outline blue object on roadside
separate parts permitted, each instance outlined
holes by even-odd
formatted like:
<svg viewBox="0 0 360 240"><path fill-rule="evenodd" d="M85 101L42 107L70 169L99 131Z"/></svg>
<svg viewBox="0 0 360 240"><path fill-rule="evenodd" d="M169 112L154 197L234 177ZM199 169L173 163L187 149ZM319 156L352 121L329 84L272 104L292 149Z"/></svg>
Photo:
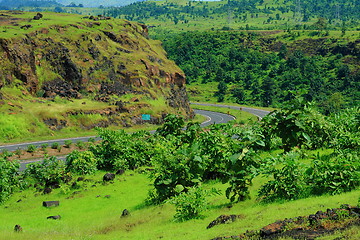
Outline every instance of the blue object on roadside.
<svg viewBox="0 0 360 240"><path fill-rule="evenodd" d="M151 118L150 114L142 114L142 120L149 121Z"/></svg>

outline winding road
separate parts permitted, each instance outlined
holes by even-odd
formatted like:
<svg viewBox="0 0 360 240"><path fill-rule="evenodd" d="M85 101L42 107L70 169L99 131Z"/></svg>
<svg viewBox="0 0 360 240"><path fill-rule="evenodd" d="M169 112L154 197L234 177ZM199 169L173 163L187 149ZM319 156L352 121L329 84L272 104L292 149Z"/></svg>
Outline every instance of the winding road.
<svg viewBox="0 0 360 240"><path fill-rule="evenodd" d="M235 109L243 111L248 112L256 116L261 119L265 116L271 112L269 111L263 110L254 108L244 107L233 106L220 104L211 104L199 103L191 102L191 104L196 105L208 106L221 107L226 108Z"/></svg>
<svg viewBox="0 0 360 240"><path fill-rule="evenodd" d="M33 145L38 147L42 145L42 144L46 144L50 145L54 143L58 143L63 146L66 140L70 140L73 142L79 142L77 141L87 142L90 138L94 138L97 140L101 139L94 136L88 137L82 137L63 139L51 140L31 142L15 144L11 144L0 146L0 151L8 150L9 151L15 151L18 149L26 150L28 146ZM215 112L203 110L194 110L195 114L203 115L208 119L200 124L202 128L213 124L226 123L232 120L235 120L235 117L231 116L231 115ZM216 104L211 104L191 103L193 104L207 106L212 106L236 109L248 112L253 114L259 117L260 119L270 112L268 111L258 109L245 107L241 108L233 106ZM28 163L39 161L40 160L32 160L28 161L21 162L20 172L24 169ZM66 158L64 157L57 157L60 158ZM154 132L156 131L151 131Z"/></svg>

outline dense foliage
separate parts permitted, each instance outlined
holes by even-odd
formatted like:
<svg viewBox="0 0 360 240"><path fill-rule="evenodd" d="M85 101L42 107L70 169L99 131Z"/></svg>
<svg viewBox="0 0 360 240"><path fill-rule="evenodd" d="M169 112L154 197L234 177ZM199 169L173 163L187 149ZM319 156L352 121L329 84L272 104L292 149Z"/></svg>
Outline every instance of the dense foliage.
<svg viewBox="0 0 360 240"><path fill-rule="evenodd" d="M359 64L355 57L352 65L345 63L345 59L351 59L351 54L345 58L342 54L349 54L338 49L328 50L332 46L323 47L324 55L319 54L311 56L305 54L306 48L289 51L287 44L264 38L251 32L188 32L179 34L168 35L162 39L170 58L174 60L185 72L189 83L200 82L219 82L218 99L223 100L225 94L232 101L243 104L253 104L265 106L278 106L292 97L291 91L305 91L304 97L309 101L315 101L327 114L337 111L346 105L357 105L359 101L360 85ZM266 48L267 41L274 45L279 44L281 45L277 53Z"/></svg>
<svg viewBox="0 0 360 240"><path fill-rule="evenodd" d="M6 159L7 158L0 157L0 173L1 171L0 180L0 203L1 203L8 199L18 184L17 183L17 174L19 166L18 162L13 162Z"/></svg>

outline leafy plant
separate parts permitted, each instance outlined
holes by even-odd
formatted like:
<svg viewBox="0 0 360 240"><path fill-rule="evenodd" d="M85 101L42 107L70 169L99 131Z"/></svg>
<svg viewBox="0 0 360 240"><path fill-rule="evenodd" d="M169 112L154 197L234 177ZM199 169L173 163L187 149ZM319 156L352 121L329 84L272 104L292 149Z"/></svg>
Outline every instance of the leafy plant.
<svg viewBox="0 0 360 240"><path fill-rule="evenodd" d="M59 143L55 142L51 144L51 148L54 149L58 149L59 145Z"/></svg>
<svg viewBox="0 0 360 240"><path fill-rule="evenodd" d="M181 130L184 126L185 123L183 117L172 114L168 114L164 119L164 123L162 126L157 129L156 133L160 135L165 137L169 135L172 135L177 136L181 134Z"/></svg>
<svg viewBox="0 0 360 240"><path fill-rule="evenodd" d="M72 144L72 140L66 140L64 141L64 145L66 148L70 148Z"/></svg>
<svg viewBox="0 0 360 240"><path fill-rule="evenodd" d="M45 184L46 186L56 188L54 187L59 187L60 183L64 181L67 177L65 169L65 165L64 161L60 160L53 156L51 157L45 157L42 163L30 163L25 171L25 177L30 177L40 182Z"/></svg>
<svg viewBox="0 0 360 240"><path fill-rule="evenodd" d="M253 177L255 176L255 168L257 165L253 158L252 154L246 148L241 151L243 152L231 156L227 166L227 173L223 179L222 178L223 182L228 181L230 186L226 190L226 196L231 202L238 201L243 201L249 198L249 187L251 186Z"/></svg>
<svg viewBox="0 0 360 240"><path fill-rule="evenodd" d="M41 145L41 148L43 151L46 150L46 149L49 145L46 143L45 143Z"/></svg>
<svg viewBox="0 0 360 240"><path fill-rule="evenodd" d="M6 149L3 149L2 152L1 157L5 159L9 159L8 158L13 156L13 153Z"/></svg>
<svg viewBox="0 0 360 240"><path fill-rule="evenodd" d="M20 165L15 161L10 161L4 158L0 158L0 173L1 171L0 178L0 204L7 200L10 196L14 190L17 185L17 180L18 170Z"/></svg>
<svg viewBox="0 0 360 240"><path fill-rule="evenodd" d="M187 146L176 150L168 145L158 146L159 152L161 149L163 153L153 160L154 170L150 176L154 181L154 191L150 192L150 201L154 203L162 203L163 201L179 194L187 188L196 186L202 182L204 171L208 162L205 155L200 158L199 145Z"/></svg>
<svg viewBox="0 0 360 240"><path fill-rule="evenodd" d="M126 133L124 130L115 131L102 129L99 129L99 135L103 140L98 144L90 147L90 151L92 151L98 160L98 169L114 170L117 169L132 169L149 164L152 157L157 154L153 150L153 141L152 137L149 132L142 131L131 134Z"/></svg>
<svg viewBox="0 0 360 240"><path fill-rule="evenodd" d="M15 153L18 157L19 158L20 158L22 154L22 150L19 148L18 147L15 151Z"/></svg>
<svg viewBox="0 0 360 240"><path fill-rule="evenodd" d="M184 192L174 197L169 200L170 203L175 205L176 209L176 213L173 217L178 221L185 221L190 219L199 218L204 211L208 209L209 205L208 201L205 199L209 196L215 194L219 194L219 191L213 189L209 190L205 190L200 186L195 187L191 187ZM179 191L183 191L183 187L179 187Z"/></svg>
<svg viewBox="0 0 360 240"><path fill-rule="evenodd" d="M32 153L34 153L36 151L37 147L34 145L29 145L27 148L27 152Z"/></svg>
<svg viewBox="0 0 360 240"><path fill-rule="evenodd" d="M330 117L331 129L331 145L337 149L358 149L360 146L360 107L354 108L346 109L337 113Z"/></svg>
<svg viewBox="0 0 360 240"><path fill-rule="evenodd" d="M294 152L290 152L285 155L277 159L271 158L265 165L263 173L267 178L273 178L269 181L260 187L258 194L258 198L262 201L266 202L270 202L278 200L293 200L308 196L308 190L305 184L305 171L303 166L299 162L299 154Z"/></svg>
<svg viewBox="0 0 360 240"><path fill-rule="evenodd" d="M283 146L285 152L289 152L292 148L304 146L313 149L326 146L329 141L330 136L329 131L328 124L322 115L312 108L311 104L307 103L302 97L297 96L291 101L281 110L276 110L262 119L262 123L263 133L266 139L276 136L281 138Z"/></svg>
<svg viewBox="0 0 360 240"><path fill-rule="evenodd" d="M80 151L75 150L66 157L66 169L68 172L72 172L74 173L83 175L92 174L97 170L97 159L96 159L94 154L90 151L78 152Z"/></svg>
<svg viewBox="0 0 360 240"><path fill-rule="evenodd" d="M316 195L320 195L326 193L333 194L338 194L344 192L350 191L354 189L360 185L360 158L358 152L350 153L352 152L342 152L331 155L321 156L318 154L312 162L311 167L307 171L307 182L311 187L311 193Z"/></svg>
<svg viewBox="0 0 360 240"><path fill-rule="evenodd" d="M79 142L75 142L77 143L75 144L78 148L82 150L83 148L84 150L86 146L84 142L80 141L77 141Z"/></svg>

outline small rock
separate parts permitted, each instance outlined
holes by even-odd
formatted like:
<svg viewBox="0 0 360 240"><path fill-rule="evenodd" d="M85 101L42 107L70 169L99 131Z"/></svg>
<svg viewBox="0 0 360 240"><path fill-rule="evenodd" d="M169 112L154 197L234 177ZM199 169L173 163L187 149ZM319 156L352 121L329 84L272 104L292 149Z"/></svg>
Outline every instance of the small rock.
<svg viewBox="0 0 360 240"><path fill-rule="evenodd" d="M43 204L44 207L59 206L59 201L44 201Z"/></svg>
<svg viewBox="0 0 360 240"><path fill-rule="evenodd" d="M130 212L126 209L124 209L122 213L121 217L125 217L130 215Z"/></svg>
<svg viewBox="0 0 360 240"><path fill-rule="evenodd" d="M47 219L60 220L61 218L61 216L59 215L55 215L57 216L51 216L47 217Z"/></svg>
<svg viewBox="0 0 360 240"><path fill-rule="evenodd" d="M14 230L16 232L22 232L23 229L22 228L20 225L15 225Z"/></svg>
<svg viewBox="0 0 360 240"><path fill-rule="evenodd" d="M216 225L228 223L234 222L237 219L241 217L241 215L220 215L220 216L210 223L207 227L207 229L211 228Z"/></svg>

